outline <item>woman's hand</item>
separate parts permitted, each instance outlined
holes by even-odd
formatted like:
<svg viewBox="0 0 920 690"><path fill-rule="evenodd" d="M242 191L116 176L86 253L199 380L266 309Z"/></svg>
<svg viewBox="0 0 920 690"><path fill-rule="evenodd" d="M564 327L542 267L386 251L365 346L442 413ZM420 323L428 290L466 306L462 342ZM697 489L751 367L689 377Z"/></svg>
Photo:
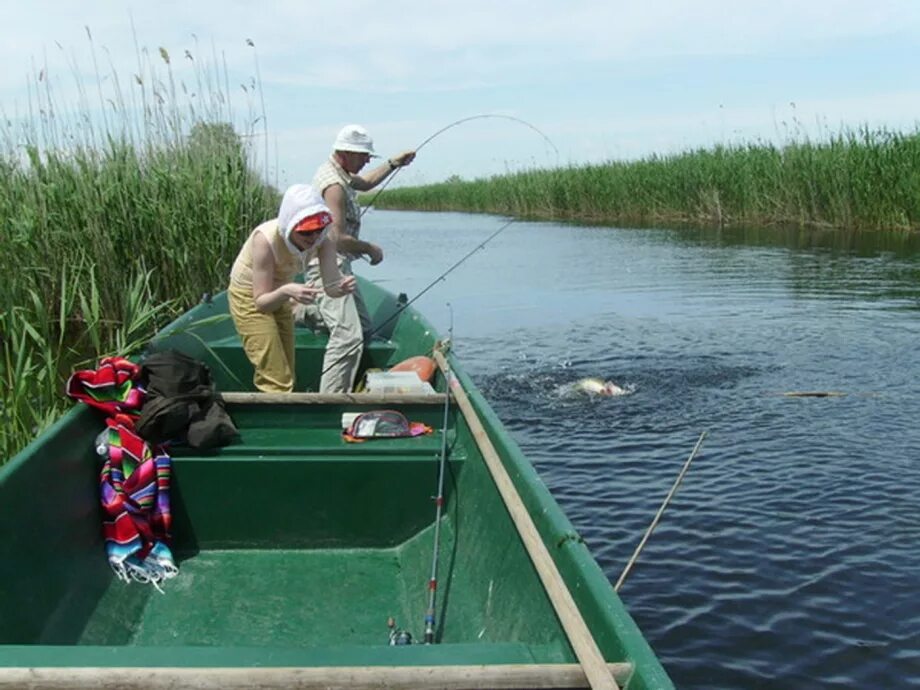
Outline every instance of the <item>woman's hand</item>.
<svg viewBox="0 0 920 690"><path fill-rule="evenodd" d="M303 284L293 282L285 284L282 288L285 295L295 302L302 304L310 304L314 302L317 295L321 294L323 290L315 287L311 287Z"/></svg>

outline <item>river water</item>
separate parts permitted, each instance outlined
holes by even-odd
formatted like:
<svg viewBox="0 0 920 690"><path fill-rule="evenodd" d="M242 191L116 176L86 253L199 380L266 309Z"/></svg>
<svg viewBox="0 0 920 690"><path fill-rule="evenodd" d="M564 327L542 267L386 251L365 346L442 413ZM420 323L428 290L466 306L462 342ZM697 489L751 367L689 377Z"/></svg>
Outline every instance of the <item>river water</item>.
<svg viewBox="0 0 920 690"><path fill-rule="evenodd" d="M578 226L516 221L414 303L443 335L453 322L454 351L538 471L611 580L616 581L704 429L709 431L703 448L619 594L679 688L899 688L920 686L920 237L768 230L688 230ZM381 244L387 257L378 267L358 263L357 272L411 298L508 221L494 216L371 211L365 216L363 238ZM601 400L571 394L566 385L588 375L610 379L631 393ZM841 392L829 397L788 397L785 392Z"/></svg>

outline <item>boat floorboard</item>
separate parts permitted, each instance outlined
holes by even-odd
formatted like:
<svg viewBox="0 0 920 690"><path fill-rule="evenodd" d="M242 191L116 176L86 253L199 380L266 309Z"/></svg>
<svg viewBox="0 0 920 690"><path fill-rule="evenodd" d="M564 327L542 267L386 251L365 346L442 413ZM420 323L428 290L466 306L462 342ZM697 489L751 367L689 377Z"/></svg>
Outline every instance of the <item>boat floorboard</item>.
<svg viewBox="0 0 920 690"><path fill-rule="evenodd" d="M180 562L182 576L165 583L165 595L145 587L147 596L127 608L123 599L140 589L114 580L82 635L80 644L96 644L242 646L281 646L306 647L339 642L364 645L387 642L386 618L390 614L403 621L409 616L397 549L260 550L205 550ZM122 640L112 640L113 620L109 620L111 613L121 617ZM125 619L124 614L132 609L134 614Z"/></svg>

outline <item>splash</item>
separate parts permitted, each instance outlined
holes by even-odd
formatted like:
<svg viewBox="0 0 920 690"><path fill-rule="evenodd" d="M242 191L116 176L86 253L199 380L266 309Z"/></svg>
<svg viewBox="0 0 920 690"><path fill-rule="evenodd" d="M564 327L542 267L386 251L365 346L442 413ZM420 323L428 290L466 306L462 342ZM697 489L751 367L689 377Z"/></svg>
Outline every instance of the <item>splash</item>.
<svg viewBox="0 0 920 690"><path fill-rule="evenodd" d="M556 392L558 397L568 399L582 397L587 397L592 399L602 397L619 397L630 395L635 392L637 388L635 384L628 383L621 386L615 383L597 378L585 378L563 384L557 387Z"/></svg>

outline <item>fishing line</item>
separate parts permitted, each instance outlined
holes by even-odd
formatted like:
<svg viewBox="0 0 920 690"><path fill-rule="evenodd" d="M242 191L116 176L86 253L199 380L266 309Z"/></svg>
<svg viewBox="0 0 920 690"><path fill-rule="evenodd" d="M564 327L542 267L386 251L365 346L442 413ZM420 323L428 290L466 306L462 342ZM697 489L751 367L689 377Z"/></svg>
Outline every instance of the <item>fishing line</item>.
<svg viewBox="0 0 920 690"><path fill-rule="evenodd" d="M501 114L493 114L485 113L459 119L443 127L428 137L414 149L416 153L433 140L450 129L468 122L481 119L504 119L519 123L535 132L544 139L554 151L558 164L559 156L559 150L548 136L532 124L518 117ZM385 181L377 192L362 210L359 219L373 206L377 199L401 170L403 166L399 166Z"/></svg>
<svg viewBox="0 0 920 690"><path fill-rule="evenodd" d="M486 239L471 250L430 283L412 299L401 305L386 319L368 333L363 340L358 342L335 361L323 369L319 377L321 377L340 362L353 353L367 341L369 342L371 338L391 322L438 283L445 280L447 276L466 261L476 252L484 247L508 227L518 221L517 219L512 219L502 225Z"/></svg>

